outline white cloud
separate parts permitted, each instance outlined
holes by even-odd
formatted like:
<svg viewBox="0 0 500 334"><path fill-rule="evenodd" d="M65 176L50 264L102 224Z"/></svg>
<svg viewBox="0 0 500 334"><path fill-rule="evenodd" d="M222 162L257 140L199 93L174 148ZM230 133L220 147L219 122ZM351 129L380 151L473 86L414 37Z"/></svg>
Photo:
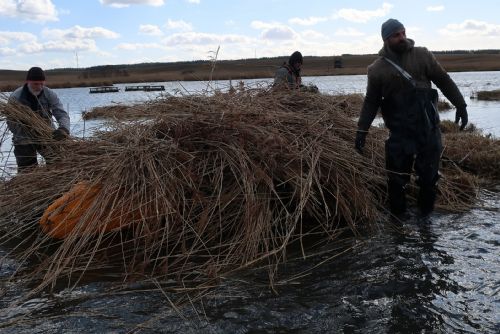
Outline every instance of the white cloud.
<svg viewBox="0 0 500 334"><path fill-rule="evenodd" d="M158 26L154 25L147 24L143 25L140 25L139 28L139 32L142 34L154 36L159 36L163 35L162 31L161 30Z"/></svg>
<svg viewBox="0 0 500 334"><path fill-rule="evenodd" d="M268 23L260 21L252 21L250 25L251 25L252 28L257 29L269 29L281 24L277 23Z"/></svg>
<svg viewBox="0 0 500 334"><path fill-rule="evenodd" d="M336 36L353 37L365 36L364 35L366 34L354 28L340 28L342 29L338 29L335 33Z"/></svg>
<svg viewBox="0 0 500 334"><path fill-rule="evenodd" d="M96 51L97 49L96 45L94 40L88 39L73 40L67 39L69 40L59 40L49 41L45 43L27 43L20 45L19 50L24 53L39 53L48 51L49 52L57 52L61 51L65 52L70 51Z"/></svg>
<svg viewBox="0 0 500 334"><path fill-rule="evenodd" d="M54 5L51 0L0 0L0 15L2 15L17 18L28 21L38 23L43 23L49 21L58 21L58 13Z"/></svg>
<svg viewBox="0 0 500 334"><path fill-rule="evenodd" d="M43 49L46 51L96 51L97 49L96 45L94 40L90 39L81 39L79 40L74 40L54 41L50 41L46 43L43 43Z"/></svg>
<svg viewBox="0 0 500 334"><path fill-rule="evenodd" d="M164 0L99 0L102 5L105 5L110 6L116 8L121 8L128 7L131 5L146 5L158 7L164 5Z"/></svg>
<svg viewBox="0 0 500 334"><path fill-rule="evenodd" d="M309 26L314 25L321 22L327 21L327 18L325 17L309 17L309 18L302 19L304 18L292 18L287 21L291 24L293 24L305 26Z"/></svg>
<svg viewBox="0 0 500 334"><path fill-rule="evenodd" d="M300 33L300 36L306 40L325 40L329 37L319 32L312 30L307 30Z"/></svg>
<svg viewBox="0 0 500 334"><path fill-rule="evenodd" d="M374 10L363 10L351 9L345 8L347 9L341 9L334 14L333 18L336 19L341 18L348 21L359 23L363 23L367 22L371 19L377 17L382 17L388 14L392 10L393 5L389 3L383 3L382 7L378 9Z"/></svg>
<svg viewBox="0 0 500 334"><path fill-rule="evenodd" d="M200 0L185 0L189 3L196 4L200 4Z"/></svg>
<svg viewBox="0 0 500 334"><path fill-rule="evenodd" d="M445 36L454 37L468 36L479 37L488 37L486 36L495 37L500 37L500 25L496 24L488 23L483 21L469 20L465 20L464 22L457 24L449 24L445 26L445 28L439 30L439 33Z"/></svg>
<svg viewBox="0 0 500 334"><path fill-rule="evenodd" d="M116 45L116 49L132 51L138 50L149 49L161 49L164 47L156 43L122 43L117 46Z"/></svg>
<svg viewBox="0 0 500 334"><path fill-rule="evenodd" d="M262 30L261 34L261 38L267 40L292 40L297 38L297 33L291 28L280 23L276 23L274 22L270 23L259 21L251 21L251 28Z"/></svg>
<svg viewBox="0 0 500 334"><path fill-rule="evenodd" d="M14 0L3 0L1 1L0 2L0 15L8 16L12 16L15 17L17 12L16 3Z"/></svg>
<svg viewBox="0 0 500 334"><path fill-rule="evenodd" d="M23 42L36 41L37 37L31 33L23 32L0 31L0 43L5 45L6 44L10 43L12 41L18 41Z"/></svg>
<svg viewBox="0 0 500 334"><path fill-rule="evenodd" d="M206 33L187 32L183 33L177 33L170 36L164 39L163 41L167 46L180 45L207 45L224 44L245 43L249 42L249 38L245 36L239 35L229 34L225 35L221 35Z"/></svg>
<svg viewBox="0 0 500 334"><path fill-rule="evenodd" d="M8 48L2 47L4 48L0 48L0 55L5 56L11 56L15 54L15 50L10 48Z"/></svg>
<svg viewBox="0 0 500 334"><path fill-rule="evenodd" d="M165 26L166 26L167 29L185 31L189 31L193 30L193 28L191 24L182 20L177 20L177 21L169 19L168 20Z"/></svg>
<svg viewBox="0 0 500 334"><path fill-rule="evenodd" d="M442 5L437 5L439 6L428 6L426 9L427 11L432 12L437 12L442 11L446 8Z"/></svg>
<svg viewBox="0 0 500 334"><path fill-rule="evenodd" d="M286 26L277 26L269 29L265 29L260 36L264 39L271 40L290 40L295 39L296 35L296 34L293 29L290 28Z"/></svg>
<svg viewBox="0 0 500 334"><path fill-rule="evenodd" d="M100 27L95 27L87 28L77 25L68 29L45 29L41 32L43 36L48 39L58 39L62 40L67 39L99 38L114 39L120 37L119 34L107 29Z"/></svg>
<svg viewBox="0 0 500 334"><path fill-rule="evenodd" d="M31 42L33 43L28 43L20 45L19 50L20 51L23 53L28 53L28 54L41 52L44 51L43 45L37 42Z"/></svg>

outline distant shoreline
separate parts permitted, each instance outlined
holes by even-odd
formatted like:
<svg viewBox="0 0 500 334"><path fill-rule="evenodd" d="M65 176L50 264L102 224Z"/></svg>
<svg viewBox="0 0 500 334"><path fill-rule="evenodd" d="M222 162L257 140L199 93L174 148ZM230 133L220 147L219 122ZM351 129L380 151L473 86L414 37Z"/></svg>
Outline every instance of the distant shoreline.
<svg viewBox="0 0 500 334"><path fill-rule="evenodd" d="M103 86L124 83L186 81L231 80L272 78L277 68L287 61L287 57L232 60L222 60L215 63L208 61L178 62L172 63L152 63L125 65L109 65L78 69L73 68L46 70L47 86L54 88L88 87ZM372 54L370 55L344 55L336 57L304 57L303 76L325 76L366 74L366 67L379 56ZM435 53L436 58L447 71L452 72L481 71L500 71L500 52L462 53L451 52L449 53ZM0 91L11 91L24 83L26 71L0 70ZM340 69L334 65L341 65Z"/></svg>

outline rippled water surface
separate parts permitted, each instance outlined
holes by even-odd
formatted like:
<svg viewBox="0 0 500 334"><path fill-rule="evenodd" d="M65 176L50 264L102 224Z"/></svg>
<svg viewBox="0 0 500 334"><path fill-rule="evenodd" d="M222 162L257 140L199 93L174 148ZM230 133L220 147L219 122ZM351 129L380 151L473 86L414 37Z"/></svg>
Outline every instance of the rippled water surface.
<svg viewBox="0 0 500 334"><path fill-rule="evenodd" d="M179 295L159 292L154 284L119 288L101 279L92 280L73 289L59 289L53 294L42 294L13 307L11 302L30 289L21 282L5 283L18 264L7 257L0 262L0 333L282 333L500 333L500 186L481 192L481 202L469 212L463 214L435 213L426 221L412 217L395 228L380 223L380 230L357 239L337 240L317 251L317 255L306 259L292 258L279 269L273 289L270 288L266 269L258 268L222 278L203 298L185 302L177 311L169 301L178 301ZM78 118L80 112L93 106L152 98L156 96L131 95L89 94L86 88L60 90L61 99L69 103L76 129L84 129ZM465 97L477 90L500 88L500 72L452 73ZM500 135L500 104L474 101L468 99L471 121L487 125L487 131ZM366 76L305 78L327 92L364 92ZM183 83L182 89L192 92L203 90L207 83ZM168 92L175 93L180 84L172 84ZM0 255L4 256L8 249L0 249ZM221 89L228 83L217 83Z"/></svg>
<svg viewBox="0 0 500 334"><path fill-rule="evenodd" d="M397 228L381 228L378 233L357 240L337 241L321 249L323 253L306 260L300 259L291 260L280 268L274 291L269 288L264 269L251 270L221 280L220 285L199 301L187 304L179 311L173 310L166 296L155 290L112 290L110 283L92 283L81 286L72 291L64 290L54 295L41 296L1 314L0 332L5 333L111 332L122 333L132 332L227 333L496 333L500 330L500 226L498 222L500 204L499 187L493 191L483 191L484 204L465 214L434 214L427 222L412 217ZM18 285L5 287L0 302L5 309L10 296L15 296L25 287ZM339 252L335 247L339 244L348 251L338 256L331 257ZM12 269L8 263L1 268L4 276Z"/></svg>

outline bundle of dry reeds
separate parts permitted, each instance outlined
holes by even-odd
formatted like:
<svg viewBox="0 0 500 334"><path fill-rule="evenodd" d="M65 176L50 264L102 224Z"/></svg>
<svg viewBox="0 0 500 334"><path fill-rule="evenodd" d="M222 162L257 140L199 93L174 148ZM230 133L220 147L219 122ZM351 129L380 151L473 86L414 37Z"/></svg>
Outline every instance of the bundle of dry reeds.
<svg viewBox="0 0 500 334"><path fill-rule="evenodd" d="M472 124L468 125L464 131L459 131L459 126L449 121L444 121L440 124L444 134L444 141L445 149L444 154L445 160L450 161L457 165L463 170L483 178L497 180L500 178L500 141L494 138L490 135L483 135L481 131Z"/></svg>
<svg viewBox="0 0 500 334"><path fill-rule="evenodd" d="M14 126L22 126L27 134L31 137L39 140L48 139L48 141L52 141L52 133L53 129L47 121L37 114L32 112L30 108L14 101L8 101L8 97L4 94L0 96L0 121L8 123L7 122Z"/></svg>
<svg viewBox="0 0 500 334"><path fill-rule="evenodd" d="M275 264L285 261L288 245L302 242L304 236L314 236L318 243L333 242L345 231L355 235L361 227L373 227L384 215L385 185L383 142L387 132L381 128L372 128L363 156L352 149L356 126L348 99L335 100L328 96L297 92L270 92L262 90L248 90L239 93L204 96L170 97L130 109L149 116L149 120L108 123L110 129L85 140L71 139L59 144L60 160L3 182L0 194L0 229L6 232L0 241L5 244L22 237L21 251L14 253L23 262L36 258L38 264L30 273L30 279L40 282L40 289L54 284L63 277L75 281L81 273L111 267L124 273L124 279L155 276L164 279L173 279L182 284L217 277L223 273L264 261ZM457 196L454 187L464 185L455 177L444 177L441 207L458 208L471 197ZM49 213L42 232L38 224L45 210L66 193L67 203ZM65 231L58 228L76 216L73 226Z"/></svg>
<svg viewBox="0 0 500 334"><path fill-rule="evenodd" d="M0 226L7 232L3 241L23 234L27 224L36 224L48 206L78 184L88 184L88 194L99 188L98 193L88 197L82 192L77 206L88 205L77 225L61 240L57 242L35 230L34 239L21 256L26 259L35 255L43 258L37 274L31 274L45 284L54 284L58 278L73 276L80 272L100 268L103 264L122 267L127 274L146 273L184 280L216 276L220 273L247 265L266 258L278 263L285 257L287 245L300 240L305 235L321 234L324 241L334 239L346 229L356 233L358 225L380 220L383 177L369 158L353 157L351 140L355 123L336 106L318 99L310 99L307 94L247 94L237 96L186 97L147 105L156 116L153 121L113 124L114 128L86 141L73 139L61 144L61 160L16 177L4 183L1 194L0 215L3 222L18 220L19 225ZM46 245L56 243L55 251L41 255ZM115 223L118 216L120 221L113 232L100 227ZM374 153L371 158L383 159Z"/></svg>

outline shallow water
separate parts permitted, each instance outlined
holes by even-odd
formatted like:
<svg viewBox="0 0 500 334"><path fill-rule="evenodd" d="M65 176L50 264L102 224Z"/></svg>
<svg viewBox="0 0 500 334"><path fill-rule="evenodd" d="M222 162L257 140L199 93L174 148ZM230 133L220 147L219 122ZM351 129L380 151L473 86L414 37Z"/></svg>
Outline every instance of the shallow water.
<svg viewBox="0 0 500 334"><path fill-rule="evenodd" d="M175 299L173 294L150 290L116 289L110 283L96 282L80 286L73 290L63 290L53 295L45 295L32 299L13 309L5 309L8 303L26 289L22 284L2 287L0 322L0 332L5 333L125 333L129 332L232 333L498 333L500 329L500 232L499 216L500 204L500 186L493 191L483 191L483 204L464 214L450 214L436 213L428 220L420 220L414 216L395 228L381 227L378 233L356 240L347 240L341 244L352 248L345 253L332 258L339 250L334 248L340 241L321 249L323 253L306 260L293 258L280 268L274 292L268 286L266 269L249 270L221 280L218 286L203 298L185 306L179 313L172 309L166 296ZM13 266L3 261L1 272L3 278L13 270Z"/></svg>
<svg viewBox="0 0 500 334"><path fill-rule="evenodd" d="M168 301L179 297L168 292L164 294L151 286L133 286L119 288L103 279L81 285L72 290L60 289L53 294L41 294L15 307L7 307L30 289L22 282L6 283L18 263L6 257L0 263L0 333L156 333L160 332L171 333L500 333L500 185L491 191L484 190L481 194L483 202L469 212L462 214L435 213L426 223L413 216L396 229L381 224L380 231L355 240L336 241L318 251L324 252L308 259L291 259L279 269L274 289L269 289L266 269L248 270L222 279L205 297L192 301L176 312ZM305 78L327 92L363 92L366 76ZM487 87L500 88L500 72L487 72L478 74L452 74L464 94ZM109 94L88 94L88 89L60 90L61 99L77 100L76 95L83 101L78 108L69 106L74 120L88 105L104 105L120 96ZM480 120L489 124L488 130L500 134L499 103L486 103L468 100L471 121ZM205 83L186 83L186 91L202 91ZM346 253L333 257L340 249L348 249ZM75 129L83 129L82 123L76 120ZM0 256L4 256L7 250L0 248ZM475 75L481 76L483 80L475 79Z"/></svg>

